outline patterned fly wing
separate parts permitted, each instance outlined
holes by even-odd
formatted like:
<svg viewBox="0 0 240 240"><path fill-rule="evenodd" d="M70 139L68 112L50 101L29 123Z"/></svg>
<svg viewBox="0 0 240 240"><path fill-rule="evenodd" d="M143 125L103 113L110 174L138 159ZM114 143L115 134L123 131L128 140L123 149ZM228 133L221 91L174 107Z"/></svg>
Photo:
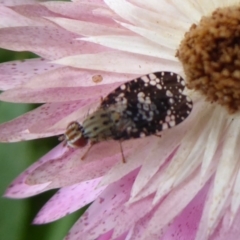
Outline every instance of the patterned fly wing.
<svg viewBox="0 0 240 240"><path fill-rule="evenodd" d="M120 86L108 95L102 102L100 108L105 109L105 111L109 113L109 117L112 123L112 138L117 140L122 140L147 136L175 126L185 120L191 112L192 106L192 102L183 92L185 85L184 81L182 77L172 72L156 72L135 79L125 83ZM117 118L113 115L117 113Z"/></svg>
<svg viewBox="0 0 240 240"><path fill-rule="evenodd" d="M157 133L161 131L175 126L185 120L191 112L192 106L192 102L183 92L185 87L183 79L177 74L170 72L159 72L152 73L130 81L123 84L110 93L102 102L100 106L97 110L86 117L82 123L75 121L69 124L64 135L60 138L70 147L81 147L85 145L90 141L92 144L110 139L123 140L142 137Z"/></svg>

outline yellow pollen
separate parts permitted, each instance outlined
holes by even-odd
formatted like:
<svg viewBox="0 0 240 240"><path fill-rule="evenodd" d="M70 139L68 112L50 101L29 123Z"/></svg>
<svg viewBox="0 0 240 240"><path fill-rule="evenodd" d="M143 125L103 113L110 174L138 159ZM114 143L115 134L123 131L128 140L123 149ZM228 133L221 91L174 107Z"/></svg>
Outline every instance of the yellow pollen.
<svg viewBox="0 0 240 240"><path fill-rule="evenodd" d="M229 7L215 10L210 17L203 17L198 25L193 24L182 41L176 55L182 63L186 75L187 87L201 92L205 96L208 101L217 103L227 108L229 113L233 113L240 110L240 7Z"/></svg>

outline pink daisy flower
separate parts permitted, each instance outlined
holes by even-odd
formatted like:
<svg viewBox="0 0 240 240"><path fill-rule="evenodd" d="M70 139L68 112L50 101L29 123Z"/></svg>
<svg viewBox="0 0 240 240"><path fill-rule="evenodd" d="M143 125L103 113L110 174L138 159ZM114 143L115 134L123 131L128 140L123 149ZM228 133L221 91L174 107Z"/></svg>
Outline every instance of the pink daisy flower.
<svg viewBox="0 0 240 240"><path fill-rule="evenodd" d="M99 106L101 97L105 96L123 82L148 73L160 71L171 71L178 73L186 79L188 88L186 92L194 102L194 107L189 117L176 127L163 131L161 139L154 136L122 142L127 163L122 164L118 142L114 141L101 142L93 147L84 161L79 160L88 146L77 149L69 149L60 144L44 156L14 180L6 192L6 197L17 198L25 198L55 188L60 188L57 194L51 198L35 218L34 223L41 224L56 220L92 202L90 207L72 228L66 238L70 240L111 239L162 239L237 239L239 235L240 206L239 187L240 178L239 169L239 109L240 103L239 40L240 6L237 0L196 0L174 1L104 0L75 0L71 2L54 2L36 3L27 0L15 1L1 1L0 8L1 16L0 47L16 51L32 51L41 58L0 64L1 88L4 92L0 96L1 101L32 103L44 103L41 107L0 126L0 139L3 143L41 138L62 134L69 122L77 120L82 122L88 114Z"/></svg>

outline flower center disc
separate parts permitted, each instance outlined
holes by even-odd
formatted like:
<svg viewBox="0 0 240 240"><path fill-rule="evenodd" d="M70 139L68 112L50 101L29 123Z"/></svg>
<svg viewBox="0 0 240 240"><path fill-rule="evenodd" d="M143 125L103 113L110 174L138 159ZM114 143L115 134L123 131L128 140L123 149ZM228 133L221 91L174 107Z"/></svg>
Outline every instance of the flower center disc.
<svg viewBox="0 0 240 240"><path fill-rule="evenodd" d="M181 43L176 55L182 63L186 75L187 85L188 88L197 90L204 94L209 102L216 102L223 106L225 106L230 113L233 113L240 110L240 7L230 7L226 8L218 9L212 13L211 17L203 17L200 22L199 25L193 24L190 29L185 35L185 37Z"/></svg>

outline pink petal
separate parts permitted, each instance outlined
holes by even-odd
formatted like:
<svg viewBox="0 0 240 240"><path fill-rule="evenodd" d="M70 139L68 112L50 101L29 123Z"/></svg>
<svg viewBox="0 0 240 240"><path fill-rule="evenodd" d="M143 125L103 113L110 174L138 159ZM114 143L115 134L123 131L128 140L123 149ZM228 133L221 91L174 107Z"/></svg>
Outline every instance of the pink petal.
<svg viewBox="0 0 240 240"><path fill-rule="evenodd" d="M44 59L40 58L36 59L31 59L19 61L13 61L0 64L0 89L2 90L6 90L18 87L23 84L28 82L30 79L35 78L39 75L43 74L55 69L58 71L60 70L61 66L51 63Z"/></svg>
<svg viewBox="0 0 240 240"><path fill-rule="evenodd" d="M15 14L20 14L21 17L27 17L28 22L27 23L29 24L24 24L20 25L16 23L15 27L16 26L49 26L56 27L56 25L52 24L48 19L47 21L47 17L61 17L62 15L55 13L49 10L44 6L38 3L38 2L35 4L27 4L15 6L11 7L11 9L15 11Z"/></svg>
<svg viewBox="0 0 240 240"><path fill-rule="evenodd" d="M182 15L181 14L175 7L171 2L167 1L147 1L149 2L138 0L137 2L135 1L134 3L144 9L148 9L148 10L156 12L162 16L164 15L165 18L165 14L166 15L171 17L177 15L178 17L178 19L180 19L183 21L189 21L187 17Z"/></svg>
<svg viewBox="0 0 240 240"><path fill-rule="evenodd" d="M1 28L4 27L10 27L23 26L27 26L35 24L33 23L35 22L31 20L23 16L22 16L9 8L6 7L2 5L0 7L1 24Z"/></svg>
<svg viewBox="0 0 240 240"><path fill-rule="evenodd" d="M114 183L108 187L104 191L94 202L90 207L84 214L75 224L70 231L66 239L70 240L76 240L80 238L80 236L84 236L83 240L84 239L94 239L110 230L114 227L116 218L119 211L123 205L129 197L130 191L138 170L135 170L116 183Z"/></svg>
<svg viewBox="0 0 240 240"><path fill-rule="evenodd" d="M79 38L79 40L81 40L98 44L121 51L121 52L125 52L144 55L150 57L155 57L161 59L165 59L173 61L177 61L174 55L175 53L175 48L171 49L163 46L159 46L158 42L160 41L156 39L155 43L146 39L143 37L134 35L130 33L122 35L112 33L110 36L106 34L102 33L97 36L94 35L96 34L92 34L93 36L83 38ZM169 40L168 43L170 42Z"/></svg>
<svg viewBox="0 0 240 240"><path fill-rule="evenodd" d="M49 2L43 3L41 4L47 7L47 8L53 12L58 13L71 19L84 20L82 21L91 22L95 22L95 23L113 26L117 26L118 25L112 18L108 17L102 16L96 13L95 10L109 11L109 9L99 1L91 3L88 1L84 2L76 1L74 3L62 2L63 3L57 2Z"/></svg>
<svg viewBox="0 0 240 240"><path fill-rule="evenodd" d="M113 230L108 231L107 233L103 234L99 237L95 240L112 240L113 238L112 239ZM127 238L126 239L127 235L127 231L126 233L124 233L120 236L116 238L113 239L115 240L126 240Z"/></svg>
<svg viewBox="0 0 240 240"><path fill-rule="evenodd" d="M157 208L155 207L152 211L145 215L143 218L139 219L135 225L129 231L126 239L137 240L141 239L141 237L147 230L149 221L150 221L154 213L154 210ZM160 237L156 237L155 239L160 239Z"/></svg>
<svg viewBox="0 0 240 240"><path fill-rule="evenodd" d="M126 239L128 232L123 233L121 236L120 236L114 239L115 240L126 240L127 238Z"/></svg>
<svg viewBox="0 0 240 240"><path fill-rule="evenodd" d="M49 114L44 117L39 117L40 120L38 122L34 122L30 127L29 125L29 131L32 133L40 133L38 134L45 133L51 133L52 135L61 134L66 131L66 126L71 122L77 120L81 122L84 120L91 110L96 108L96 106L99 106L99 102L94 99L86 99L88 100L83 100L61 103L53 103L49 105L53 105L53 107L49 107ZM54 108L55 104L56 108Z"/></svg>
<svg viewBox="0 0 240 240"><path fill-rule="evenodd" d="M143 193L142 189L147 185L152 177L158 172L159 168L163 165L178 146L189 128L189 122L185 121L183 123L177 126L172 130L172 129L165 131L161 133L161 138L156 138L156 143L155 145L153 144L145 148L151 150L147 159L143 165L138 175L135 183L132 190L131 196L132 198L138 194L142 194ZM173 132L173 130L175 135L174 140L172 136ZM155 191L156 191L159 185L158 181ZM150 185L154 185L153 181Z"/></svg>
<svg viewBox="0 0 240 240"><path fill-rule="evenodd" d="M114 1L110 0L105 0L104 2L108 5L111 10L112 10L124 19L124 20L129 22L139 27L143 27L149 29L153 28L152 29L156 31L163 26L161 25L170 27L174 26L176 28L172 28L170 32L172 32L177 29L179 29L183 30L182 27L185 23L186 25L186 20L182 21L182 17L176 19L172 17L175 15L172 15L168 16L166 13L166 10L161 12L161 14L153 12L154 11L149 11L145 8L142 8L135 5L130 2L123 0L118 0ZM151 4L160 5L163 10L166 5L165 1L161 1L161 3L155 2ZM175 14L179 15L179 11ZM162 33L161 28L160 32Z"/></svg>
<svg viewBox="0 0 240 240"><path fill-rule="evenodd" d="M31 27L22 27L4 28L0 29L0 47L16 51L30 51L35 53L40 56L53 60L67 56L78 54L82 54L91 52L96 53L104 50L105 48L101 46L95 44L83 42L75 40L79 35L74 34L59 28L51 26L47 26L43 27L39 26ZM17 38L13 38L14 35L19 37Z"/></svg>
<svg viewBox="0 0 240 240"><path fill-rule="evenodd" d="M216 225L212 228L209 227L209 214L211 205L213 202L213 194L214 182L213 180L210 186L209 193L206 199L204 209L203 211L201 220L199 225L197 234L196 239L199 240L204 240L208 238L214 231L218 224L220 224L221 220L225 211L230 204L228 201L227 205L222 209L225 209L218 218L215 224L213 225ZM203 179L208 178L209 178L215 174L219 161L220 156L222 155L222 151L221 150L223 145L223 141L218 148L212 161L207 173L204 177ZM211 217L210 220L212 220Z"/></svg>
<svg viewBox="0 0 240 240"><path fill-rule="evenodd" d="M106 85L99 85L92 87L71 87L67 88L63 87L59 88L37 89L23 88L14 89L6 91L0 95L0 100L5 101L11 102L32 103L65 102L74 101L82 99L89 99L92 97L101 99L101 97L104 97L110 92L120 85L120 83L113 83Z"/></svg>
<svg viewBox="0 0 240 240"><path fill-rule="evenodd" d="M120 162L109 171L103 178L101 182L102 185L108 185L120 179L125 176L125 174L139 167L144 164L147 159L149 155L149 147L151 150L151 146L156 146L158 143L158 138L155 136L151 136L149 137L136 139L125 141L122 144L123 149L125 158L126 158L127 164L121 164L121 162ZM127 151L128 149L132 144L131 151Z"/></svg>
<svg viewBox="0 0 240 240"><path fill-rule="evenodd" d="M109 240L113 239L111 238L113 231L114 230L111 230L107 232L108 233L102 234L99 238L98 236L97 240Z"/></svg>
<svg viewBox="0 0 240 240"><path fill-rule="evenodd" d="M0 3L5 5L10 6L25 4L31 4L35 2L37 2L37 0L0 0Z"/></svg>
<svg viewBox="0 0 240 240"><path fill-rule="evenodd" d="M195 239L196 234L200 220L202 215L203 209L205 202L206 197L209 190L210 180L204 187L187 206L180 214L180 215L175 218L166 231L161 239L162 240L171 240L169 239L176 240L181 239L188 240Z"/></svg>
<svg viewBox="0 0 240 240"><path fill-rule="evenodd" d="M95 200L101 193L106 187L96 188L100 180L100 178L94 179L89 181L80 183L66 187L60 189L45 205L40 211L34 220L34 224L42 224L54 221L67 215L85 206Z"/></svg>
<svg viewBox="0 0 240 240"><path fill-rule="evenodd" d="M40 23L44 23L47 25L49 25L49 21L43 18L46 17L59 17L62 15L53 12L48 9L48 8L41 4L40 5L38 0L34 2L36 2L36 3L25 5L20 5L12 7L10 8L12 9L16 12L33 20L37 23L39 27ZM28 26L30 25L26 25L24 26Z"/></svg>
<svg viewBox="0 0 240 240"><path fill-rule="evenodd" d="M72 19L51 17L47 19L55 23L66 30L74 33L77 34L85 36L100 36L105 35L109 37L112 35L116 35L120 37L120 35L126 35L131 34L130 32L119 25L117 28L116 26L112 27L108 26L97 23L94 23L83 21ZM103 44L99 42L99 44L103 45L105 44Z"/></svg>
<svg viewBox="0 0 240 240"><path fill-rule="evenodd" d="M35 138L44 137L50 136L62 133L65 129L59 127L48 131L48 128L54 127L52 126L59 121L67 115L72 113L80 108L79 112L86 105L86 111L82 110L82 114L86 113L88 109L90 101L83 100L81 101L61 103L53 103L45 104L40 107L21 116L9 122L4 123L0 125L0 140L3 142L12 142L22 140L27 140ZM66 122L63 127L66 127L67 123L72 121L68 118ZM81 116L79 113L79 119Z"/></svg>
<svg viewBox="0 0 240 240"><path fill-rule="evenodd" d="M60 144L49 152L38 161L31 166L21 174L14 180L6 191L4 196L11 198L23 198L36 195L49 189L49 182L46 182L42 184L32 185L30 185L26 184L26 179L29 174L35 169L42 164L52 159L57 158L60 156L70 154L67 152L66 154L66 148L62 148L62 144Z"/></svg>
<svg viewBox="0 0 240 240"><path fill-rule="evenodd" d="M232 225L230 227L229 223L231 218L231 211L228 209L225 213L225 214L222 220L217 227L215 232L214 233L210 238L212 240L235 240L239 238L240 232L239 226L240 222L240 211L239 209L235 219L234 220Z"/></svg>
<svg viewBox="0 0 240 240"><path fill-rule="evenodd" d="M135 195L132 188L131 197L128 202L130 204L137 201L142 199L154 193L155 194L157 189L158 189L162 182L161 183L162 177L163 175L166 170L167 166L168 166L170 161L172 160L172 156L174 155L174 152L173 152L170 157L166 159L164 164L162 165L151 179L149 179L149 181L141 190L135 197ZM137 185L138 177L137 177L135 182L134 185ZM140 182L140 188L142 184L142 182ZM143 179L143 183L144 181L146 179Z"/></svg>
<svg viewBox="0 0 240 240"><path fill-rule="evenodd" d="M175 218L192 200L202 188L202 186L200 183L200 173L199 169L193 173L192 176L190 176L188 180L183 182L180 186L172 190L159 207L155 212L154 215L150 221L148 227L148 231L142 237L142 239L146 238L150 239L155 236L154 235L159 233L159 229L164 229L165 226L171 222L171 220ZM207 179L204 180L207 181Z"/></svg>
<svg viewBox="0 0 240 240"><path fill-rule="evenodd" d="M155 220L156 227L153 231L149 230L149 224L151 224L153 218L158 214L158 218L163 220L168 217L168 214L174 209L170 208L170 210L166 209L167 214L159 212L158 208L165 208L166 205L164 203L170 199L163 202L163 207L161 202L154 207L154 209L138 221L135 225L132 231L130 231L128 235L128 239L136 240L143 239L155 239L168 240L173 239L171 240L193 239L196 234L197 228L202 214L203 208L205 202L206 196L209 190L210 180L203 188L186 207L170 224L166 225L161 225L161 220L159 221ZM187 188L183 191L188 191L189 189ZM177 201L182 201L179 197ZM185 196L184 194L180 196Z"/></svg>
<svg viewBox="0 0 240 240"><path fill-rule="evenodd" d="M164 152L168 154L171 153L171 155L166 160L160 169L155 174L150 180L148 175L148 180L147 184L142 189L142 185L147 181L139 177L142 181L138 184L138 176L134 185L130 202L136 201L153 193L157 191L154 201L158 202L158 200L165 196L168 192L172 190L173 183L172 178L168 173L167 169L171 160L172 163L172 158L176 153L179 139L178 138L185 134L189 129L189 125L196 121L195 118L203 106L198 104L198 101L195 106L194 110L187 119L187 120L172 129L170 129L161 133L162 136L161 139L158 139L159 147L154 150L155 156L152 156L152 160L146 162L141 169L140 174L146 167L145 174L152 174L156 171L150 172L147 171L148 167L152 168L151 167L151 161L155 162L154 161L160 157L158 156L164 156ZM173 141L172 135L173 131L176 136ZM215 170L211 170L211 174L208 176L211 176ZM140 189L142 191L137 192L136 189ZM159 159L159 166L161 165L161 161ZM157 164L157 161L154 163Z"/></svg>
<svg viewBox="0 0 240 240"><path fill-rule="evenodd" d="M63 172L57 173L55 171L55 178L49 186L53 188L65 186L70 184L74 184L78 182L85 181L94 178L98 177L102 177L107 172L118 162L122 160L121 159L120 156L115 156L106 158L102 158L100 154L101 159L94 159L97 161L87 162L85 163L87 164L80 165L80 162L77 167L72 168L72 169L67 166L67 170L61 171ZM78 156L78 161L82 161L80 160L83 153ZM72 174L69 178L69 173ZM39 175L35 176L38 177ZM65 179L62 178L64 177Z"/></svg>
<svg viewBox="0 0 240 240"><path fill-rule="evenodd" d="M163 71L172 71L177 73L181 71L181 67L182 68L178 62L146 56L140 54L136 54L124 52L117 51L113 51L109 52L104 52L93 54L84 54L64 57L53 62L55 63L67 66L72 66L72 67L88 69L93 70L106 71L119 73L140 74L144 74L152 72L157 72L160 68L162 72ZM101 61L98 60L101 59Z"/></svg>
<svg viewBox="0 0 240 240"><path fill-rule="evenodd" d="M125 232L126 232L136 224L139 220L140 219L144 217L154 209L154 205L152 203L153 199L153 195L148 196L148 197L129 205L127 204L126 204L120 208L121 210L117 215L114 220L110 218L108 221L114 221L115 223L113 238L119 237L120 236Z"/></svg>
<svg viewBox="0 0 240 240"><path fill-rule="evenodd" d="M90 151L85 159L81 161L81 158L86 151L89 147L88 145L77 150L72 153L72 155L64 156L57 159L53 159L39 166L32 171L27 178L27 182L30 184L41 184L46 182L50 182L52 183L48 186L53 188L65 186L88 180L97 178L102 176L112 168L117 162L121 162L121 158L119 146L117 142L112 141L110 142L104 142L96 144Z"/></svg>
<svg viewBox="0 0 240 240"><path fill-rule="evenodd" d="M25 182L30 185L35 185L42 184L47 182L51 182L51 188L63 187L59 183L60 181L65 182L69 182L69 180L65 175L65 178L63 178L64 168L74 168L77 163L75 163L78 159L80 164L80 160L79 151L83 150L81 149L76 149L65 147L64 147L66 154L61 155L58 157L50 159L49 160L37 165L31 172L28 171L25 175ZM53 187L53 181L56 185L58 185ZM60 179L54 176L61 176ZM66 185L64 186L68 185L70 184L64 184ZM75 181L74 184L76 183Z"/></svg>
<svg viewBox="0 0 240 240"><path fill-rule="evenodd" d="M107 72L80 69L68 67L62 67L57 69L38 76L35 76L33 80L28 82L22 87L34 89L45 88L59 88L66 87L64 88L73 87L80 87L95 86L104 84L108 84L126 81L140 76L141 75L126 74L122 74ZM99 76L99 82L94 80Z"/></svg>

